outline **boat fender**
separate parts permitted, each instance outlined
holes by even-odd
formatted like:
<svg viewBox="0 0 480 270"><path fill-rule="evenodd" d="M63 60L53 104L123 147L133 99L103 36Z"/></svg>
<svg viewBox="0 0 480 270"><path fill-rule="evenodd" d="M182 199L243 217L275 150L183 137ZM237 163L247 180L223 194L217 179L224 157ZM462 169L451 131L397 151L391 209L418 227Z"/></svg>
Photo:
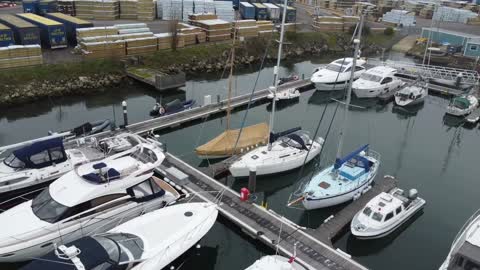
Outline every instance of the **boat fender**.
<svg viewBox="0 0 480 270"><path fill-rule="evenodd" d="M160 115L162 115L166 112L165 111L164 107L160 107L159 112Z"/></svg>
<svg viewBox="0 0 480 270"><path fill-rule="evenodd" d="M360 198L361 194L361 192L359 192L355 194L353 198L354 201Z"/></svg>

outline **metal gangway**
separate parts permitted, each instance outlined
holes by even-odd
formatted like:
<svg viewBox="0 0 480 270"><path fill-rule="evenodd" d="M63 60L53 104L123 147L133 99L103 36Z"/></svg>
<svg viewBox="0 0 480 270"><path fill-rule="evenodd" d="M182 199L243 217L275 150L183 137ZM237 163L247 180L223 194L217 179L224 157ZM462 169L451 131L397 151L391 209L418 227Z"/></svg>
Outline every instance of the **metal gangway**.
<svg viewBox="0 0 480 270"><path fill-rule="evenodd" d="M411 63L407 62L395 61L390 60L384 61L373 59L369 59L368 62L369 65L378 66L388 66L397 69L398 73L404 75L414 77L420 76L425 79L440 79L450 81L456 81L460 75L462 77L460 81L464 84L469 84L474 85L478 84L480 77L477 71L473 70L454 68L441 66L421 64Z"/></svg>

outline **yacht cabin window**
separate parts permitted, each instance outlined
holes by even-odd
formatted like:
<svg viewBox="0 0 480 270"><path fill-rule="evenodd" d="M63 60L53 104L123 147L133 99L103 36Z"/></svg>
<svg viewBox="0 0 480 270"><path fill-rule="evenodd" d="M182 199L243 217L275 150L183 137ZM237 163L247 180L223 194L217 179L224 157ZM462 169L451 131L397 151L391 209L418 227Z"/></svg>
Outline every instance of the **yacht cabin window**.
<svg viewBox="0 0 480 270"><path fill-rule="evenodd" d="M63 205L53 199L50 194L49 188L47 188L44 190L32 200L32 204L31 207L33 212L38 218L42 220L50 223L54 223L60 220L69 209L69 207Z"/></svg>
<svg viewBox="0 0 480 270"><path fill-rule="evenodd" d="M400 205L396 210L396 215L397 215L402 211L402 207Z"/></svg>
<svg viewBox="0 0 480 270"><path fill-rule="evenodd" d="M370 207L366 207L363 211L363 215L364 214L369 217L371 214L372 213L372 209Z"/></svg>
<svg viewBox="0 0 480 270"><path fill-rule="evenodd" d="M382 214L378 212L374 212L373 216L372 214L372 219L376 221L381 222L383 218L383 215Z"/></svg>
<svg viewBox="0 0 480 270"><path fill-rule="evenodd" d="M4 160L4 164L12 168L16 169L20 169L25 167L25 163L23 162L19 159L12 153Z"/></svg>
<svg viewBox="0 0 480 270"><path fill-rule="evenodd" d="M30 157L30 161L35 164L37 165L51 161L50 160L49 155L47 150L46 150L39 153L35 154Z"/></svg>
<svg viewBox="0 0 480 270"><path fill-rule="evenodd" d="M328 70L338 72L344 72L346 67L344 66L348 64L346 63L344 63L343 67L340 62L340 64L339 65L333 64L328 64L325 68Z"/></svg>
<svg viewBox="0 0 480 270"><path fill-rule="evenodd" d="M355 66L355 72L360 71L366 69L364 67L360 66Z"/></svg>
<svg viewBox="0 0 480 270"><path fill-rule="evenodd" d="M362 73L360 76L360 78L366 80L374 82L380 82L382 78L382 77L377 75L366 72L367 73Z"/></svg>
<svg viewBox="0 0 480 270"><path fill-rule="evenodd" d="M387 221L391 219L394 215L393 211L389 213L385 216L385 221Z"/></svg>
<svg viewBox="0 0 480 270"><path fill-rule="evenodd" d="M163 196L166 192L151 178L147 180L128 189L127 192L128 194L136 199L145 200L147 200L153 197Z"/></svg>
<svg viewBox="0 0 480 270"><path fill-rule="evenodd" d="M382 84L386 84L391 82L394 80L390 77L387 77L383 79L381 83Z"/></svg>

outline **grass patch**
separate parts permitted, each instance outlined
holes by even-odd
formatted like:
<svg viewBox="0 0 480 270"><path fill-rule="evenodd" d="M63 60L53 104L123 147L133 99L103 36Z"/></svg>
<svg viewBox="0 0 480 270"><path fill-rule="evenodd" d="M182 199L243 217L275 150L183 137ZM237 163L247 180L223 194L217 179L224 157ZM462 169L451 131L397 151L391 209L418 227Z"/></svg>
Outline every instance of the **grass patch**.
<svg viewBox="0 0 480 270"><path fill-rule="evenodd" d="M92 60L75 63L70 63L50 65L45 65L29 67L25 67L5 70L0 71L0 81L4 82L11 85L24 84L34 80L41 81L43 80L54 81L62 79L72 78L82 76L89 76L97 74L104 74L119 73L123 72L123 67L119 60L101 59L96 60Z"/></svg>

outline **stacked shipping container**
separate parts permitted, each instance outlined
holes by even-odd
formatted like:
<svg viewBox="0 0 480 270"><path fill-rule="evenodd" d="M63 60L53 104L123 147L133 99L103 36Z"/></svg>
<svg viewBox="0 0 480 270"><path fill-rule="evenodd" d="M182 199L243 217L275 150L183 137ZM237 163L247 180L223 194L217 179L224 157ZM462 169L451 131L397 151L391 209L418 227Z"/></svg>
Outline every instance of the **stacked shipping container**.
<svg viewBox="0 0 480 270"><path fill-rule="evenodd" d="M14 37L12 30L8 27L6 25L0 24L0 47L4 47L8 46L13 45L15 44Z"/></svg>
<svg viewBox="0 0 480 270"><path fill-rule="evenodd" d="M43 45L52 49L63 48L67 47L67 43L65 27L63 24L31 13L25 13L23 14L16 14L21 18L39 27L40 29L40 34L41 40Z"/></svg>
<svg viewBox="0 0 480 270"><path fill-rule="evenodd" d="M46 17L59 22L63 23L65 26L68 42L72 45L77 45L76 30L82 28L93 27L93 23L64 14L60 13L49 13L45 15Z"/></svg>
<svg viewBox="0 0 480 270"><path fill-rule="evenodd" d="M23 45L40 44L40 29L36 26L28 22L13 15L5 14L0 14L0 22L11 28L14 34L14 38L17 44Z"/></svg>

